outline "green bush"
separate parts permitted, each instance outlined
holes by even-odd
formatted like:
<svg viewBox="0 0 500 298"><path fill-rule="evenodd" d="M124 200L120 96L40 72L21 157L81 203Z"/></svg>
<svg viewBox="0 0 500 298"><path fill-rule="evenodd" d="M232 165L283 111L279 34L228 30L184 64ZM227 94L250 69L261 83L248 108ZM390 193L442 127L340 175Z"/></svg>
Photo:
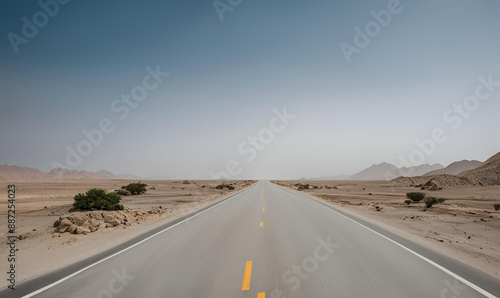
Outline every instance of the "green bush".
<svg viewBox="0 0 500 298"><path fill-rule="evenodd" d="M137 195L146 192L146 186L148 185L140 182L136 182L138 183L131 183L126 186L122 186L122 189L124 189L128 191L133 195Z"/></svg>
<svg viewBox="0 0 500 298"><path fill-rule="evenodd" d="M406 197L414 202L418 202L424 199L425 198L425 194L420 192L410 192L406 194Z"/></svg>
<svg viewBox="0 0 500 298"><path fill-rule="evenodd" d="M229 190L233 190L235 189L234 186L232 186L224 183L219 185L218 185L214 188L218 189L222 189L227 188Z"/></svg>
<svg viewBox="0 0 500 298"><path fill-rule="evenodd" d="M295 185L299 187L296 189L300 191L302 190L309 189L310 187L310 185L308 184L302 184L299 183Z"/></svg>
<svg viewBox="0 0 500 298"><path fill-rule="evenodd" d="M405 203L408 205L412 203L412 201L410 200L405 200Z"/></svg>
<svg viewBox="0 0 500 298"><path fill-rule="evenodd" d="M432 197L429 197L425 199L424 202L425 203L427 208L429 208L433 206L435 204L441 203L445 201L445 199Z"/></svg>
<svg viewBox="0 0 500 298"><path fill-rule="evenodd" d="M123 196L128 196L132 194L127 190L125 189L120 189L115 191L118 195Z"/></svg>
<svg viewBox="0 0 500 298"><path fill-rule="evenodd" d="M500 210L500 203L496 203L494 204L494 208L497 212L498 211Z"/></svg>
<svg viewBox="0 0 500 298"><path fill-rule="evenodd" d="M84 194L77 194L74 198L74 202L73 204L74 208L84 210L123 210L124 206L119 203L121 199L120 195L112 192L108 193L103 189L98 189L94 188L89 190Z"/></svg>

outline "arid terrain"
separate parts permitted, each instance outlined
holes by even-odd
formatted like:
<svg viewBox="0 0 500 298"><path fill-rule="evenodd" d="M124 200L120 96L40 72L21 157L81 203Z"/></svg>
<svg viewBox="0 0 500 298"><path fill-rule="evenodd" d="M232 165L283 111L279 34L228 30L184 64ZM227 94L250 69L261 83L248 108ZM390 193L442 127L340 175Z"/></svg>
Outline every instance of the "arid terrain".
<svg viewBox="0 0 500 298"><path fill-rule="evenodd" d="M279 185L296 190L302 185L309 184L309 188L300 191L340 207L363 218L381 226L395 233L450 256L498 278L500 278L500 211L495 211L493 205L500 202L500 186L462 186L444 187L440 190L421 190L421 187L396 185L386 181L319 181L300 180L296 181L274 181ZM407 192L423 192L428 196L443 198L447 201L429 208L422 202L407 205L405 201Z"/></svg>
<svg viewBox="0 0 500 298"><path fill-rule="evenodd" d="M49 182L38 181L34 182L0 183L0 188L5 190L5 199L7 196L7 184L16 184L16 235L21 239L17 243L18 251L16 263L18 267L18 283L76 262L122 243L169 221L186 215L198 209L225 198L253 184L253 181L224 181L223 183L233 186L235 190L215 189L222 181L147 181L147 192L140 195L123 196L121 203L125 206L125 211L107 211L114 213L120 212L126 214L129 219L125 224L104 224L103 228L87 234L63 233L56 232L54 224L59 218L71 215L81 215L89 212L71 212L74 195L83 193L92 188L100 188L110 191L118 190L122 186L138 180L80 180L75 181ZM0 216L6 219L7 199L0 201ZM7 245L1 245L0 250L1 255L7 255ZM7 231L3 228L1 232L2 241L6 242ZM6 268L6 258L1 258L2 268ZM7 284L3 278L0 283L3 288Z"/></svg>

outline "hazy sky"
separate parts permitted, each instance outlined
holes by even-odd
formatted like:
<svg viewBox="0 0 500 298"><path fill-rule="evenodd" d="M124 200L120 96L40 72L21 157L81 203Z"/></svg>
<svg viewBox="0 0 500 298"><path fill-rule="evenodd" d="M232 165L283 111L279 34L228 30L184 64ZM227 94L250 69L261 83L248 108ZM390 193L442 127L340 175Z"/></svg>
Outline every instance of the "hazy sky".
<svg viewBox="0 0 500 298"><path fill-rule="evenodd" d="M93 171L105 169L118 173L179 178L208 178L210 171L217 172L229 166L238 169L235 178L290 178L328 176L345 173L351 174L375 163L386 161L398 165L400 155L407 159L418 148L414 141L430 138L433 129L441 128L448 138L423 158L423 162L447 164L464 158L484 160L500 150L500 87L482 87L478 77L500 82L500 2L496 0L458 1L401 1L399 5L393 0L325 1L263 0L219 1L219 9L231 7L220 18L211 0L139 1L74 1L47 8L53 17L44 12L37 1L10 1L0 3L1 36L0 51L1 126L0 162L49 170L57 162L66 166L67 146L77 151L77 145L88 138L81 131L97 129L101 120L108 118L115 129L103 137L73 168ZM364 32L367 23L372 35L368 44L358 47L348 63L340 47L342 41L354 48L357 26ZM121 95L143 90L143 78L150 88L145 99L133 109L121 100ZM296 116L286 126L277 121L270 127L281 130L269 138L270 121L276 116L272 109L282 111L285 106L288 113ZM470 115L462 116L451 110L479 89L484 100L469 99ZM386 26L375 25L372 11L388 10L388 5L394 12ZM169 77L160 77L161 83L146 75L158 66ZM249 142L239 145L250 136L257 136L259 149L254 156ZM259 131L267 144L261 145ZM247 154L239 154L238 145Z"/></svg>

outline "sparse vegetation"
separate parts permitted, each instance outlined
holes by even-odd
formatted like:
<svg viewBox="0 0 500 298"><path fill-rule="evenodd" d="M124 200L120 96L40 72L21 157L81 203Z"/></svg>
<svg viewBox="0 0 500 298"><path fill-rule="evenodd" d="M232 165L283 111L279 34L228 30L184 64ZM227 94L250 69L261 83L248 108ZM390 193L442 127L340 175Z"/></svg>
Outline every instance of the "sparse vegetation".
<svg viewBox="0 0 500 298"><path fill-rule="evenodd" d="M131 183L126 186L122 186L122 189L124 189L128 191L133 195L138 195L142 193L146 192L147 189L146 188L147 184L141 183L140 181L136 183Z"/></svg>
<svg viewBox="0 0 500 298"><path fill-rule="evenodd" d="M116 193L121 196L128 196L132 194L127 190L125 189L118 189L120 190L115 190Z"/></svg>
<svg viewBox="0 0 500 298"><path fill-rule="evenodd" d="M412 200L405 200L405 202L408 206L409 205L412 203Z"/></svg>
<svg viewBox="0 0 500 298"><path fill-rule="evenodd" d="M106 190L94 188L89 190L84 194L79 194L74 197L74 202L73 204L74 208L84 210L124 210L124 205L120 204L121 198L119 194L112 192L107 194Z"/></svg>
<svg viewBox="0 0 500 298"><path fill-rule="evenodd" d="M215 188L218 189L222 189L227 188L229 190L233 190L235 189L234 186L232 186L228 184L223 183L221 184L216 186Z"/></svg>
<svg viewBox="0 0 500 298"><path fill-rule="evenodd" d="M425 203L427 208L429 208L433 206L434 204L438 204L444 202L445 200L446 199L431 197L429 197L425 199L424 202Z"/></svg>
<svg viewBox="0 0 500 298"><path fill-rule="evenodd" d="M184 180L183 183L184 184L191 184L188 180Z"/></svg>
<svg viewBox="0 0 500 298"><path fill-rule="evenodd" d="M294 185L298 188L296 189L300 191L307 189L310 189L310 185L308 184L304 184L298 183Z"/></svg>
<svg viewBox="0 0 500 298"><path fill-rule="evenodd" d="M419 202L425 198L425 194L420 192L410 192L406 194L406 196L407 198L414 202Z"/></svg>
<svg viewBox="0 0 500 298"><path fill-rule="evenodd" d="M494 208L497 212L498 211L500 210L500 203L496 203L494 204Z"/></svg>

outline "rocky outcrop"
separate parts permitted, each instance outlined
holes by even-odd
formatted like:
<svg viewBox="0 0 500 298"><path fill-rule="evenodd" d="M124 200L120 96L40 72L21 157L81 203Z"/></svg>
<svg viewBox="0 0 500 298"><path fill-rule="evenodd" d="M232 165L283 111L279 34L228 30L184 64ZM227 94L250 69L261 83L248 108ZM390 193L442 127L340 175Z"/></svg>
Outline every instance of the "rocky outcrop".
<svg viewBox="0 0 500 298"><path fill-rule="evenodd" d="M71 234L86 234L97 231L98 229L122 226L128 226L136 220L132 214L126 211L91 211L87 212L83 212L73 213L64 217L60 217L54 224L55 232L63 233L67 232Z"/></svg>
<svg viewBox="0 0 500 298"><path fill-rule="evenodd" d="M76 212L70 214L59 218L53 225L55 228L55 232L75 234L81 234L85 235L101 229L117 227L126 227L139 222L145 220L149 217L166 213L172 213L172 210L163 208L161 206L158 208L154 208L146 212L142 212L129 210L119 211L98 211Z"/></svg>

